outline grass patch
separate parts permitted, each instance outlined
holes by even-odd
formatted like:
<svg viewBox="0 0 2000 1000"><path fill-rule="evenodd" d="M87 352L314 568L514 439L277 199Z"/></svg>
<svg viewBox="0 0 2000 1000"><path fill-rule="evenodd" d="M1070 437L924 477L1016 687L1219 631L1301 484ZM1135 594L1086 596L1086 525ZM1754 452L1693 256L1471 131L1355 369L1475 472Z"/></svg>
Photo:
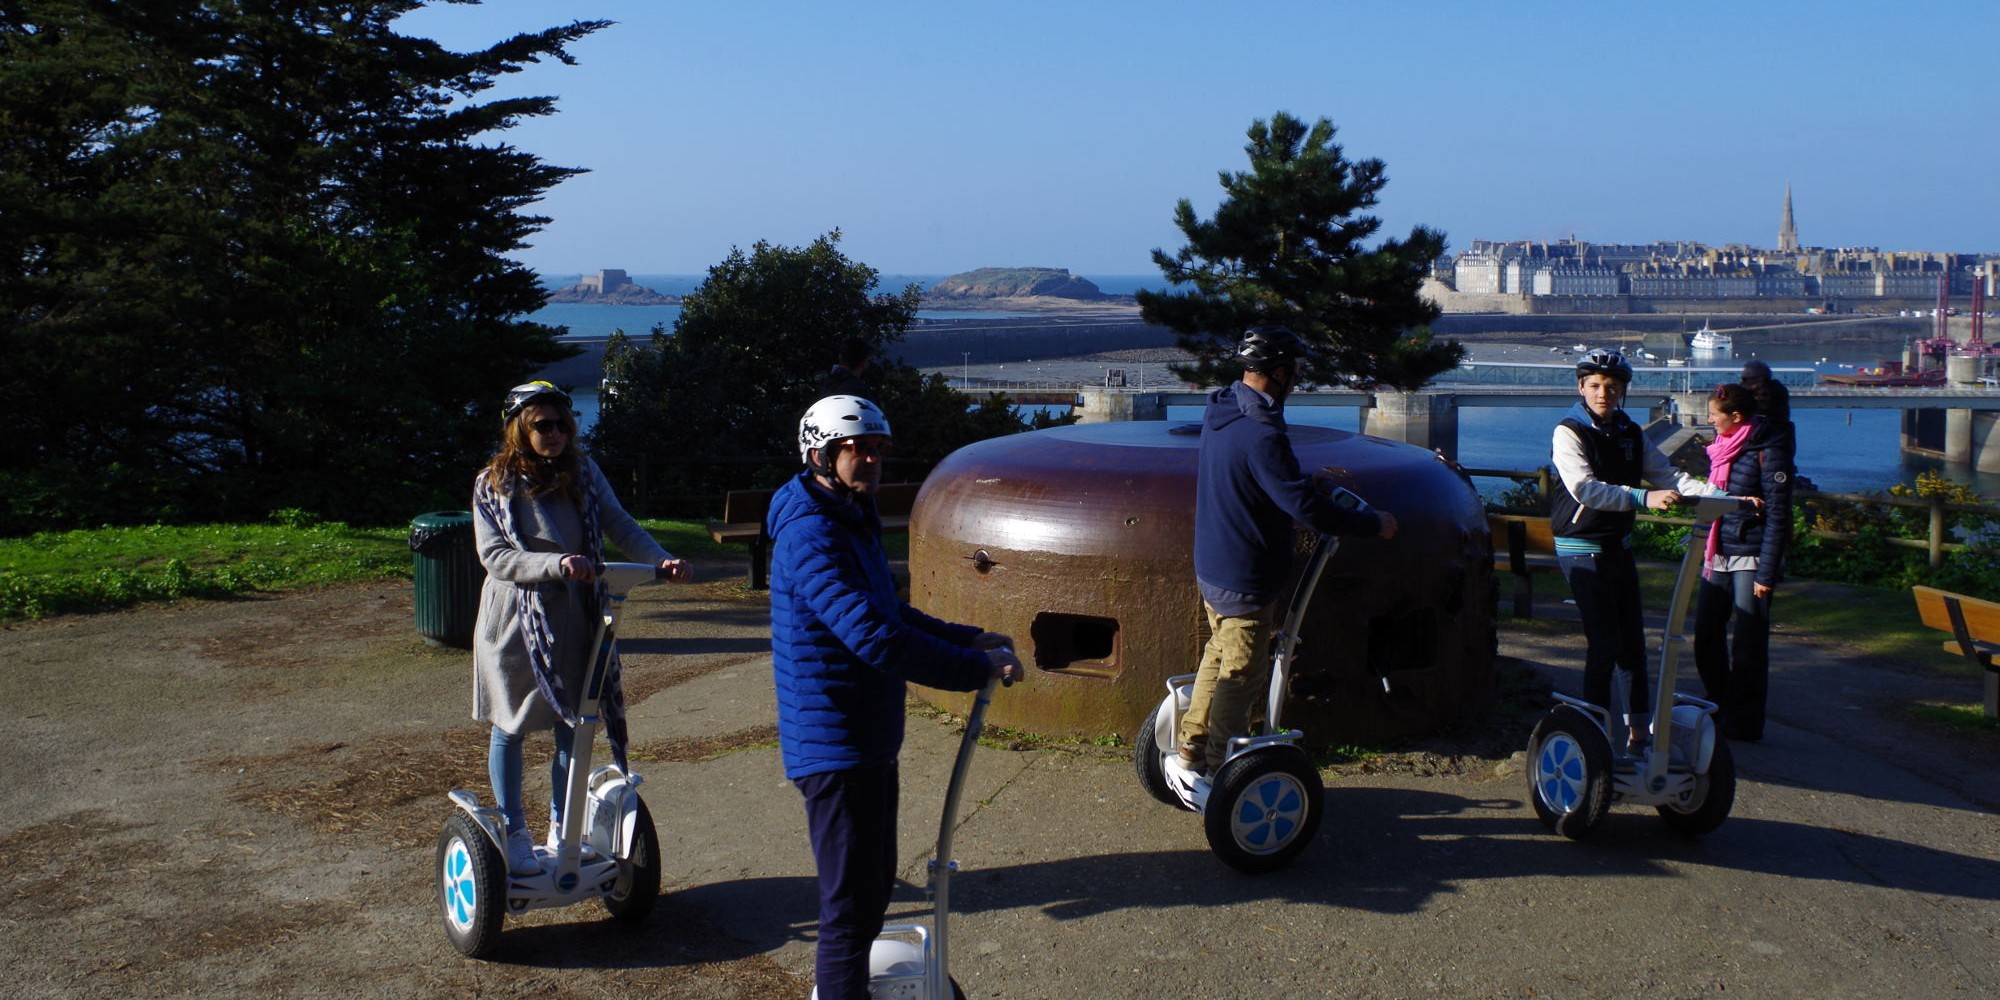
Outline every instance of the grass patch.
<svg viewBox="0 0 2000 1000"><path fill-rule="evenodd" d="M358 528L337 522L322 522L300 511L283 511L269 524L109 527L0 539L0 621L112 610L145 602L197 598L219 599L243 594L412 577L414 564L405 526ZM697 522L653 520L641 522L668 550L684 556L710 555L723 551Z"/></svg>
<svg viewBox="0 0 2000 1000"><path fill-rule="evenodd" d="M1958 730L2000 736L2000 720L1985 717L1983 704L1951 704L1930 702L1911 705L1908 710L1915 716L1924 721Z"/></svg>
<svg viewBox="0 0 2000 1000"><path fill-rule="evenodd" d="M1779 585L1773 607L1774 641L1795 637L1840 643L1869 656L1910 664L1950 674L1967 674L1976 672L1962 657L1941 652L1942 634L1921 625L1910 592L1805 580L1788 580ZM1666 612L1678 568L1675 564L1641 562L1639 566L1642 600L1648 611ZM1690 636L1693 628L1691 602L1688 627Z"/></svg>

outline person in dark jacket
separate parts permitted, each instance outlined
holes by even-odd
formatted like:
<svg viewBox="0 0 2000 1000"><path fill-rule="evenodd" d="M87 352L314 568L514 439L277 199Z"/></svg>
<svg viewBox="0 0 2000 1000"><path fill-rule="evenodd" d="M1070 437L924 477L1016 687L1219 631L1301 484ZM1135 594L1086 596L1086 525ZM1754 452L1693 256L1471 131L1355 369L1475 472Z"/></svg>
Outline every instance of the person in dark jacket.
<svg viewBox="0 0 2000 1000"><path fill-rule="evenodd" d="M836 361L821 380L820 393L822 398L835 395L848 395L873 399L874 391L864 377L871 364L872 349L867 341L857 337L843 341Z"/></svg>
<svg viewBox="0 0 2000 1000"><path fill-rule="evenodd" d="M781 750L786 775L803 794L821 901L815 971L820 1000L866 998L869 948L880 931L896 871L897 762L903 739L907 680L944 690L978 690L993 676L1018 681L1024 672L1007 636L930 617L900 600L883 545L873 494L879 489L882 457L892 437L882 410L864 398L838 394L818 401L801 418L798 445L807 468L775 492L766 520L773 547L770 583L773 659Z"/></svg>
<svg viewBox="0 0 2000 1000"><path fill-rule="evenodd" d="M1708 403L1708 415L1717 435L1707 449L1711 465L1710 481L1730 494L1762 501L1747 509L1734 511L1714 521L1705 542L1704 573L1697 599L1694 652L1698 671L1710 699L1720 706L1720 728L1727 739L1754 742L1762 738L1768 686L1768 646L1773 589L1782 578L1784 556L1792 533L1792 476L1791 435L1757 411L1757 401L1750 389L1735 384L1719 386ZM1734 617L1733 638L1728 632Z"/></svg>
<svg viewBox="0 0 2000 1000"><path fill-rule="evenodd" d="M1644 627L1631 536L1638 508L1663 510L1679 502L1683 495L1713 495L1722 492L1674 467L1621 408L1633 371L1620 352L1596 349L1577 364L1575 372L1581 401L1557 424L1552 436L1552 460L1563 488L1551 492L1551 524L1559 566L1572 592L1586 635L1584 700L1610 710L1613 669L1624 673L1628 681L1625 752L1634 757L1643 752L1651 722ZM1671 484L1669 489L1645 489L1646 483Z"/></svg>
<svg viewBox="0 0 2000 1000"><path fill-rule="evenodd" d="M1247 733L1252 707L1262 699L1269 676L1268 652L1280 593L1291 577L1295 521L1325 534L1395 536L1397 519L1387 511L1353 511L1337 508L1302 470L1292 449L1283 412L1284 401L1299 382L1308 351L1298 336L1283 326L1259 326L1246 331L1234 356L1244 369L1242 379L1208 396L1197 462L1194 565L1211 632L1198 669L1189 708L1180 725L1178 754L1169 757L1164 772L1169 781L1188 791L1199 787L1222 761L1230 738Z"/></svg>

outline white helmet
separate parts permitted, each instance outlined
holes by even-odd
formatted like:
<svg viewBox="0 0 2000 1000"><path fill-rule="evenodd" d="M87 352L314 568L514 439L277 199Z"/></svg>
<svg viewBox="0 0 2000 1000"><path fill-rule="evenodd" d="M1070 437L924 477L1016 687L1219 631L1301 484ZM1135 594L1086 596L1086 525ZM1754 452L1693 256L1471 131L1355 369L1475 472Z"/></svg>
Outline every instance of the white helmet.
<svg viewBox="0 0 2000 1000"><path fill-rule="evenodd" d="M890 426L881 409L869 399L852 395L833 395L817 400L802 416L799 427L799 443L801 459L811 466L810 452L834 442L867 435L892 436Z"/></svg>

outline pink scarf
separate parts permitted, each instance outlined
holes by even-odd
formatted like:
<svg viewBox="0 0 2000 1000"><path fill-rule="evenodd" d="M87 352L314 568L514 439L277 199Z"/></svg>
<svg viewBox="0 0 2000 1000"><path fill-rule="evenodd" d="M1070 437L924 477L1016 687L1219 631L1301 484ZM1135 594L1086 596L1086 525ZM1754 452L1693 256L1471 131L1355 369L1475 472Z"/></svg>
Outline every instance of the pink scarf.
<svg viewBox="0 0 2000 1000"><path fill-rule="evenodd" d="M1740 455L1748 441L1752 427L1751 422L1747 420L1737 426L1733 432L1718 435L1705 449L1711 463L1709 482L1726 493L1728 489L1731 464ZM1706 540L1703 567L1704 579L1710 576L1710 569L1719 547L1720 523L1720 519L1711 523L1711 529Z"/></svg>

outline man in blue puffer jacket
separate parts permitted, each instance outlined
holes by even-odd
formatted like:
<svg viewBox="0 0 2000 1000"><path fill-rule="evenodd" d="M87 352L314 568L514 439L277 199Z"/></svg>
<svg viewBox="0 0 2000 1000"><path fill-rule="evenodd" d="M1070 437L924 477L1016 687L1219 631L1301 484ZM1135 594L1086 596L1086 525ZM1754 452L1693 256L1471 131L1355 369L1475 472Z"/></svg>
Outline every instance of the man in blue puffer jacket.
<svg viewBox="0 0 2000 1000"><path fill-rule="evenodd" d="M821 895L815 972L819 1000L866 998L869 948L882 926L896 870L897 761L904 735L906 680L944 690L976 690L996 675L1011 682L1024 674L1009 637L933 618L900 601L882 541L874 499L891 430L878 406L862 397L834 394L815 403L801 419L798 444L807 469L775 492L766 527L774 541L770 582L773 652L782 757L787 776L803 794Z"/></svg>
<svg viewBox="0 0 2000 1000"><path fill-rule="evenodd" d="M1234 358L1245 370L1242 379L1211 394L1205 411L1197 467L1194 566L1211 633L1179 732L1179 753L1168 758L1164 771L1167 780L1196 801L1206 795L1201 789L1225 755L1228 738L1245 734L1252 706L1260 700L1269 675L1268 649L1275 626L1277 599L1292 575L1294 521L1326 534L1369 534L1391 539L1396 531L1396 517L1385 511L1351 511L1334 506L1302 470L1291 446L1283 411L1284 401L1299 382L1307 350L1299 336L1283 326L1258 326L1245 331Z"/></svg>

